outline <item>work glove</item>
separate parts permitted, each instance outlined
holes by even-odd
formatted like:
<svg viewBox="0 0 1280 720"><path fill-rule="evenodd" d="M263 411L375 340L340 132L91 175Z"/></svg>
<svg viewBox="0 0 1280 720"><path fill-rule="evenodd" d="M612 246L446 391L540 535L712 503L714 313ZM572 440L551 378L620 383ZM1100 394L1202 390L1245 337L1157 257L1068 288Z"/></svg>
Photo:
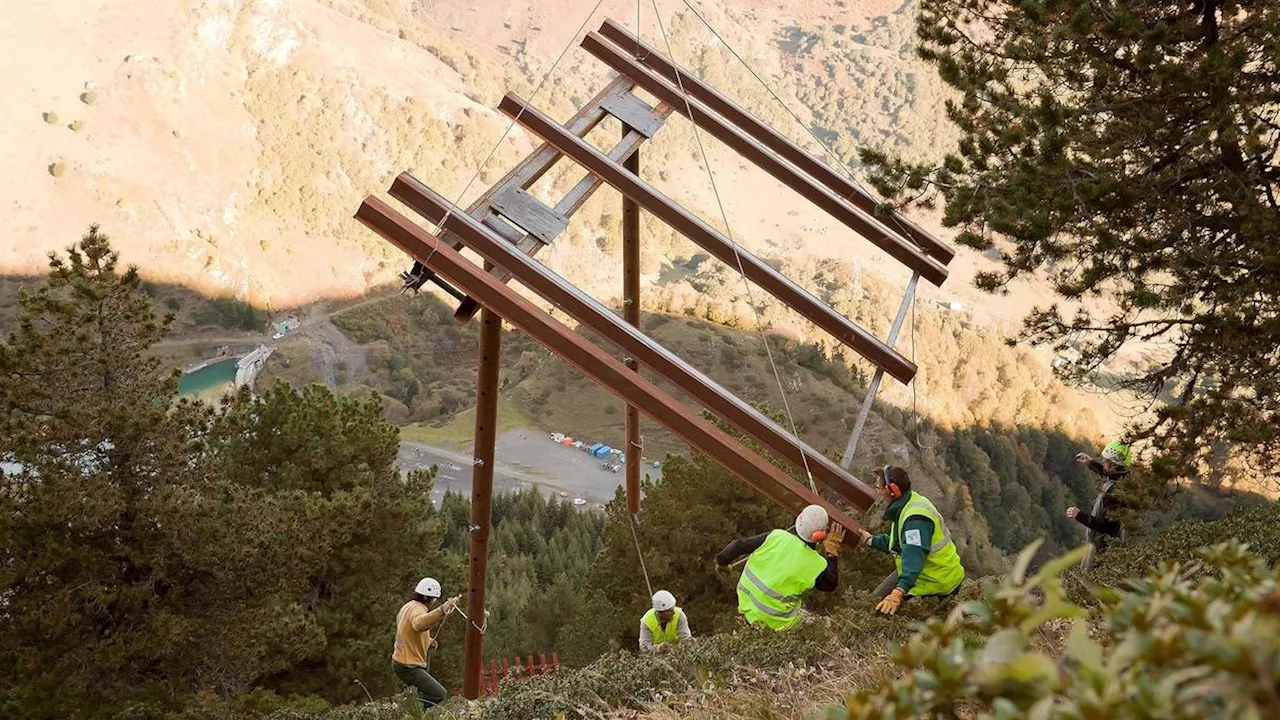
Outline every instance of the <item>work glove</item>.
<svg viewBox="0 0 1280 720"><path fill-rule="evenodd" d="M826 537L822 542L822 544L828 556L835 556L839 553L845 534L845 530L841 525L833 523Z"/></svg>
<svg viewBox="0 0 1280 720"><path fill-rule="evenodd" d="M901 587L895 587L891 593L887 596L876 606L876 610L886 615L894 615L902 603L906 593Z"/></svg>
<svg viewBox="0 0 1280 720"><path fill-rule="evenodd" d="M446 600L441 606L441 610L447 615L451 613L456 609L461 596L462 595L456 595Z"/></svg>
<svg viewBox="0 0 1280 720"><path fill-rule="evenodd" d="M865 529L859 528L859 546L870 546L873 535Z"/></svg>

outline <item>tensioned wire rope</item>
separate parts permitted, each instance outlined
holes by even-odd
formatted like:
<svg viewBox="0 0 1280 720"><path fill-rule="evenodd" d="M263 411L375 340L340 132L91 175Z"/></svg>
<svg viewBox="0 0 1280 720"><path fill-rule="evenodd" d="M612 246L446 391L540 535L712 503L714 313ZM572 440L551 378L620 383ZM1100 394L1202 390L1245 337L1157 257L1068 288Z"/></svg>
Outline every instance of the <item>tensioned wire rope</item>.
<svg viewBox="0 0 1280 720"><path fill-rule="evenodd" d="M717 185L712 167L697 123L692 123L694 134L728 238L732 246L737 267L745 288L748 302L754 314L757 330L761 337L780 395L785 413L811 489L814 493L818 492L807 458L801 446L801 440L768 338L750 283L746 276L741 254ZM651 0L656 20L672 63L678 67L679 63L675 55L655 0ZM683 83L683 74L678 68L675 74L687 114L691 121L694 116L689 95Z"/></svg>
<svg viewBox="0 0 1280 720"><path fill-rule="evenodd" d="M790 107L730 44L689 0L681 0L685 7L691 11L695 16L765 90L790 117L796 121L823 150L827 157L844 170L844 174L851 183L870 197L875 197L857 178L854 171L835 151L829 144L821 139ZM916 445L920 448L918 400L916 382L911 383L912 389L912 413L915 419L916 431ZM912 315L912 363L915 364L916 299L913 293L911 309ZM906 238L910 241L910 235L896 211L889 217ZM916 17L918 23L920 7L920 0L916 0ZM678 70L676 76L681 77Z"/></svg>
<svg viewBox="0 0 1280 720"><path fill-rule="evenodd" d="M438 235L468 191L514 128L523 112L523 107L508 124L505 130L486 155L455 200L446 210L445 214L435 228L432 234ZM598 0L593 7L564 46L555 60L542 77L530 96L529 101L530 106L537 97L552 74L605 0ZM426 259L428 261L435 252L434 244Z"/></svg>

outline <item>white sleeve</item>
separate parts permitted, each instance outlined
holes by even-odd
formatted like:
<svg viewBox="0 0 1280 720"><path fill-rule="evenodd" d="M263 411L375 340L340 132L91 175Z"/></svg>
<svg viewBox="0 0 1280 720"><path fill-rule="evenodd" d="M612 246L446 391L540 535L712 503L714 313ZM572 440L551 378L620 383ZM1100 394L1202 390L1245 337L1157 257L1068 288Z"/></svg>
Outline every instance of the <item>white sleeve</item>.
<svg viewBox="0 0 1280 720"><path fill-rule="evenodd" d="M678 623L678 637L682 639L686 639L691 637L691 633L687 619L687 615L683 611L680 615Z"/></svg>
<svg viewBox="0 0 1280 720"><path fill-rule="evenodd" d="M652 633L642 620L640 623L639 640L639 649L643 652L654 649L654 645L652 639Z"/></svg>

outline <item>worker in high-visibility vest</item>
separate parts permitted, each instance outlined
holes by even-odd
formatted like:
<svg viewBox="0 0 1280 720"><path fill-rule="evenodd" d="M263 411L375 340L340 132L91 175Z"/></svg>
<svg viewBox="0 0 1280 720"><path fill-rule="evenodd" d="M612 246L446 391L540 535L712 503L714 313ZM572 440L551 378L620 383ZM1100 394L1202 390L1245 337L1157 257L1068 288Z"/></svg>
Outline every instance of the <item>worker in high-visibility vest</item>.
<svg viewBox="0 0 1280 720"><path fill-rule="evenodd" d="M1066 512L1067 517L1086 527L1086 538L1091 546L1082 564L1082 568L1087 571L1091 569L1097 555L1105 549L1108 538L1120 539L1124 529L1116 516L1123 505L1119 497L1113 491L1119 481L1128 475L1132 461L1131 447L1122 440L1113 440L1104 448L1101 458L1096 459L1083 452L1076 455L1076 462L1087 467L1103 479L1103 484L1089 513L1076 506L1069 507Z"/></svg>
<svg viewBox="0 0 1280 720"><path fill-rule="evenodd" d="M641 617L639 635L639 648L641 652L649 652L657 650L666 650L678 645L681 640L691 638L691 633L686 615L681 608L676 605L676 600L673 594L665 590L661 590L652 595L652 608Z"/></svg>
<svg viewBox="0 0 1280 720"><path fill-rule="evenodd" d="M740 557L749 554L737 587L739 613L752 625L760 625L776 630L787 630L800 622L802 598L811 589L829 592L837 590L838 580L836 557L844 536L844 529L836 524L828 531L829 518L825 509L817 505L808 505L798 515L793 528L776 530L751 537L735 539L715 557L717 568L723 570Z"/></svg>
<svg viewBox="0 0 1280 720"><path fill-rule="evenodd" d="M909 596L948 596L954 594L965 577L965 572L944 520L932 502L911 488L910 478L905 468L887 465L875 473L876 486L890 503L884 515L891 524L890 533L873 536L864 530L861 535L862 543L877 550L893 554L897 570L886 578L875 591L875 597L882 598L875 609L892 616Z"/></svg>

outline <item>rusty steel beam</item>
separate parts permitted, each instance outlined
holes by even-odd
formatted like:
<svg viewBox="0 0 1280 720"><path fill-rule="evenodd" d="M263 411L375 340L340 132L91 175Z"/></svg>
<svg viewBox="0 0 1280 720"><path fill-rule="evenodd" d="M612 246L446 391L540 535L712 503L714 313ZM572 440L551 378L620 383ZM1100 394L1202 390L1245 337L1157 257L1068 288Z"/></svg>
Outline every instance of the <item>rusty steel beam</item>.
<svg viewBox="0 0 1280 720"><path fill-rule="evenodd" d="M458 251L391 208L387 203L371 195L361 205L355 217L366 226L460 288L483 305L517 327L623 401L635 404L650 418L665 427L780 506L795 513L806 503L824 506L832 520L857 535L861 527L843 511L680 404L674 397L527 301L510 288L463 257Z"/></svg>
<svg viewBox="0 0 1280 720"><path fill-rule="evenodd" d="M745 110L713 88L672 62L655 48L641 41L616 22L606 19L598 32L622 48L638 48L632 55L641 55L639 61L673 83L677 83L677 74L690 96L703 102L714 111L817 180L839 196L851 202L866 213L878 215L882 204L880 200ZM889 222L943 265L949 264L955 255L955 250L912 221L894 210Z"/></svg>
<svg viewBox="0 0 1280 720"><path fill-rule="evenodd" d="M623 272L624 300L623 314L625 321L640 331L640 208L633 200L623 195L622 205ZM638 408L628 402L625 406L624 426L625 480L627 510L631 513L639 513L640 507L641 440L639 426L640 420ZM625 159L624 166L628 171L639 178L640 168L640 155L638 149ZM634 357L628 357L624 363L637 373L640 369ZM634 131L624 126L623 131L624 138Z"/></svg>
<svg viewBox="0 0 1280 720"><path fill-rule="evenodd" d="M679 88L661 77L594 31L584 38L582 47L616 71L629 78L732 149L848 227L935 285L941 285L948 276L947 268L876 218L863 211L801 171L754 139L715 114L699 101L690 97L687 103Z"/></svg>
<svg viewBox="0 0 1280 720"><path fill-rule="evenodd" d="M481 320L476 416L474 434L468 575L468 592L466 602L466 616L482 623L485 613L487 565L491 518L494 467L495 461L499 381L501 357L501 317L490 311L484 311ZM483 635L475 623L467 623L464 645L464 696L474 701L481 691L481 675L483 660Z"/></svg>
<svg viewBox="0 0 1280 720"><path fill-rule="evenodd" d="M576 161L644 208L731 267L741 266L745 275L787 305L903 383L909 383L916 371L915 365L749 252L651 186L643 182L588 144L512 93L507 93L499 107L502 111Z"/></svg>
<svg viewBox="0 0 1280 720"><path fill-rule="evenodd" d="M758 441L766 448L798 469L807 468L817 482L836 491L853 505L863 510L870 508L876 497L874 491L820 452L799 440L762 413L749 405L622 319L584 292L543 265L515 249L485 226L455 211L444 225L468 247L492 263L505 268L526 287L621 348L626 353L688 394L714 414ZM432 222L439 222L450 205L449 201L407 173L401 173L390 190L390 195Z"/></svg>

